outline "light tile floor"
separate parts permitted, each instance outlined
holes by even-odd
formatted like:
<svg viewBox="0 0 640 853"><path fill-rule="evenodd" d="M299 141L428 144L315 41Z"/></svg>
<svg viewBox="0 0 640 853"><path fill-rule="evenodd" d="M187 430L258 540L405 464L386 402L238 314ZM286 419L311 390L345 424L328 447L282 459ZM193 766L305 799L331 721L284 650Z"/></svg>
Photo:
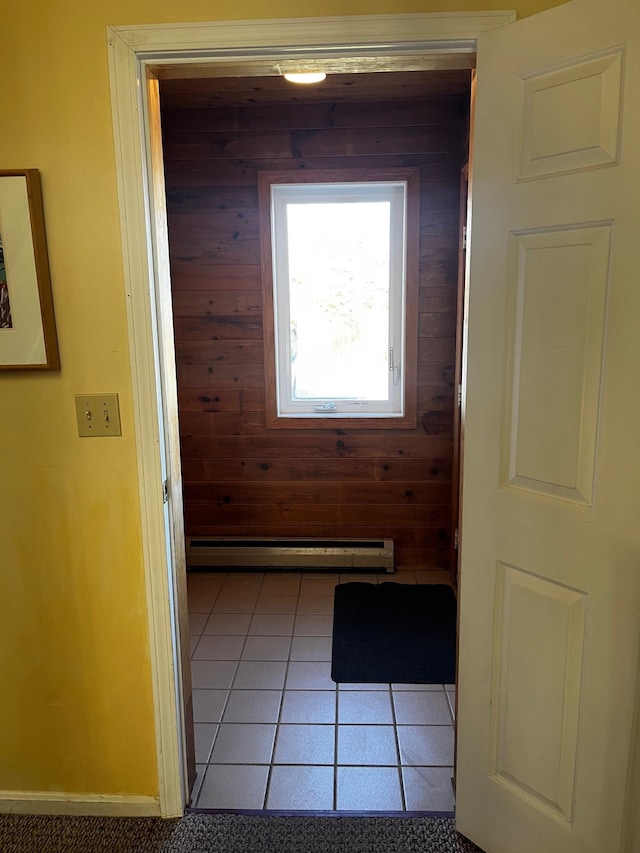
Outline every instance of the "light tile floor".
<svg viewBox="0 0 640 853"><path fill-rule="evenodd" d="M454 735L453 724L455 689L453 685L371 684L335 684L330 677L334 586L349 581L420 583L421 573L400 572L393 575L269 573L190 573L188 580L197 777L192 793L192 805L200 808L266 810L409 811L453 811L454 803L452 787Z"/></svg>

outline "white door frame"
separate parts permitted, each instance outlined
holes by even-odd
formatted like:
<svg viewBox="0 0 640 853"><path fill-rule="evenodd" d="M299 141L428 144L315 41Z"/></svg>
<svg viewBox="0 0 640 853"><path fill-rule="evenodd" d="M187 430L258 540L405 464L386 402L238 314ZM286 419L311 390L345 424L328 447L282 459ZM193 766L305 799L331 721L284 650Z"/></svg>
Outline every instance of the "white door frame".
<svg viewBox="0 0 640 853"><path fill-rule="evenodd" d="M177 573L184 547L180 524L172 525L172 512L182 514L179 502L167 505L163 496L163 482L170 477L166 471L180 472L175 374L171 348L162 344L172 338L163 179L158 165L159 113L157 102L157 76L169 66L213 65L294 58L412 55L433 58L435 53L474 52L479 34L515 21L515 12L498 12L411 14L108 27L108 40L115 151L127 309L139 485L143 557L146 585L157 749L160 813L165 817L182 815L187 798L181 694L182 680L178 628Z"/></svg>

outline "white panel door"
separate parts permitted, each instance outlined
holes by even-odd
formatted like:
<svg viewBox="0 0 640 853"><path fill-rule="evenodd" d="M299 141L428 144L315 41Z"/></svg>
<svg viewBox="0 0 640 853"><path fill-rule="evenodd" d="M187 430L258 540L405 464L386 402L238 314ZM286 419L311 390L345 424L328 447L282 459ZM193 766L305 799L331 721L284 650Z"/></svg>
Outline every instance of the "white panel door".
<svg viewBox="0 0 640 853"><path fill-rule="evenodd" d="M461 545L457 827L489 853L620 853L624 848L627 794L636 707L640 629L640 106L640 3L636 0L577 0L482 36L479 41L476 113L473 160Z"/></svg>

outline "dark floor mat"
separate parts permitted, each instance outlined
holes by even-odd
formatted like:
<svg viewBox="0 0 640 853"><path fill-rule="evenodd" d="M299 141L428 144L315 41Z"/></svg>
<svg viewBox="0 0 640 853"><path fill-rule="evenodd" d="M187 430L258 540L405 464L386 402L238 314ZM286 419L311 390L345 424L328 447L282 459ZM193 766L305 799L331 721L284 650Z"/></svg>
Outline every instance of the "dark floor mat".
<svg viewBox="0 0 640 853"><path fill-rule="evenodd" d="M334 623L331 676L335 682L370 683L422 683L455 684L456 633L456 600L452 589L445 585L381 583L375 584L353 582L338 585L335 590Z"/></svg>

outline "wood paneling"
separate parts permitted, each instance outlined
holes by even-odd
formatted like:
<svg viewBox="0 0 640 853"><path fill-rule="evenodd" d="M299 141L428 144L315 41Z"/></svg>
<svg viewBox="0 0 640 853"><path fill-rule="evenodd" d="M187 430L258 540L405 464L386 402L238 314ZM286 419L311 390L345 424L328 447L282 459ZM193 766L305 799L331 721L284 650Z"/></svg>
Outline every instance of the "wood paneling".
<svg viewBox="0 0 640 853"><path fill-rule="evenodd" d="M286 493L286 483L315 478L322 480L345 482L371 483L373 488L376 481L395 481L404 482L411 478L427 481L451 482L451 464L449 460L433 459L414 459L381 458L371 459L355 458L329 459L287 458L239 459L214 457L202 459L185 458L183 462L183 475L186 482L209 481L215 479L278 483L285 484L274 489L274 500Z"/></svg>
<svg viewBox="0 0 640 853"><path fill-rule="evenodd" d="M282 104L278 106L278 125L281 130L296 130L332 128L367 128L396 127L399 123L406 127L439 126L457 121L461 115L458 99L448 100L434 98L418 102L401 100L386 103L383 113L376 102L341 103L335 102ZM180 132L194 133L236 131L240 128L245 131L264 131L273 129L273 103L262 106L231 106L206 109L169 109L164 114L165 125L180 128ZM163 83L163 89L174 84Z"/></svg>
<svg viewBox="0 0 640 853"><path fill-rule="evenodd" d="M340 82L345 96L294 101L282 88L282 103L272 104L262 88L253 99L246 81L231 88L211 81L166 81L162 82L165 157L183 468L186 530L189 535L394 538L397 568L446 568L449 560L456 302L459 167L466 134L466 97L419 98L419 81L410 75L398 75L388 99L369 97L381 79L359 80L360 101L348 96L348 75ZM420 217L417 384L418 428L393 430L320 428L268 430L265 423L265 390L257 180L258 171L389 168L420 168Z"/></svg>
<svg viewBox="0 0 640 853"><path fill-rule="evenodd" d="M259 436L243 436L211 437L205 434L198 434L198 430L207 430L206 422L200 428L192 421L196 434L184 435L182 445L183 459L232 456L247 459L269 457L291 458L290 440L295 440L296 458L332 459L347 458L377 459L382 456L386 458L420 459L426 458L448 459L451 455L450 441L445 438L439 440L404 430L396 433L372 431L365 431L305 430L303 434L294 429L277 433L265 432Z"/></svg>
<svg viewBox="0 0 640 853"><path fill-rule="evenodd" d="M235 159L239 157L282 159L300 159L326 156L327 151L353 152L361 156L377 156L381 154L434 153L448 152L450 145L450 132L447 126L427 127L396 127L387 128L335 128L324 130L290 130L274 132L242 131L203 133L166 133L165 138L165 150L167 158L178 160Z"/></svg>
<svg viewBox="0 0 640 853"><path fill-rule="evenodd" d="M457 99L468 94L474 56L458 54L448 57L456 64L448 70L421 70L397 67L403 63L416 64L410 57L369 57L370 71L367 67L367 57L321 59L328 76L322 83L304 89L289 83L277 74L274 63L261 76L248 77L248 68L227 66L226 77L214 76L215 64L209 72L208 79L180 79L180 68L175 66L170 69L162 66L165 75L176 79L163 79L161 85L163 104L168 110L204 112L211 108L217 113L222 108L230 118L250 130L258 120L268 127L286 127L286 117L275 125L269 109L276 104L286 113L287 106L298 108L301 118L292 126L305 127L305 115L311 107L321 104L327 109L324 126L332 126L332 115L343 110L348 126L358 126L357 114L384 103L385 112L392 111L401 101L418 105L419 115L426 116L423 123L431 123L430 114L448 108L442 97ZM395 117L394 124L416 123L406 116L414 111L411 107ZM421 55L417 66L422 69L428 57ZM357 73L352 73L351 63L357 65ZM351 110L357 116L350 122ZM438 66L438 57L433 57L434 65ZM193 121L203 121L202 114ZM252 66L259 64L254 60Z"/></svg>
<svg viewBox="0 0 640 853"><path fill-rule="evenodd" d="M307 158L297 158L292 155L287 159L267 158L211 158L203 160L191 159L177 160L171 164L171 170L166 173L168 191L207 186L237 188L256 186L258 171L274 171L280 168L289 169L334 169L419 166L423 184L439 182L447 183L459 180L461 152L456 151L433 154L404 154L368 156L362 156L357 153Z"/></svg>
<svg viewBox="0 0 640 853"><path fill-rule="evenodd" d="M366 483L357 484L331 481L318 481L317 479L288 484L286 498L289 503L302 504L311 502L321 504L338 503L342 505L353 504L358 506L374 504L433 504L446 505L449 499L449 484L422 481L378 484L374 490ZM191 503L222 504L238 503L247 504L273 504L273 489L266 483L245 483L216 481L204 483L190 483L185 485L185 495Z"/></svg>

